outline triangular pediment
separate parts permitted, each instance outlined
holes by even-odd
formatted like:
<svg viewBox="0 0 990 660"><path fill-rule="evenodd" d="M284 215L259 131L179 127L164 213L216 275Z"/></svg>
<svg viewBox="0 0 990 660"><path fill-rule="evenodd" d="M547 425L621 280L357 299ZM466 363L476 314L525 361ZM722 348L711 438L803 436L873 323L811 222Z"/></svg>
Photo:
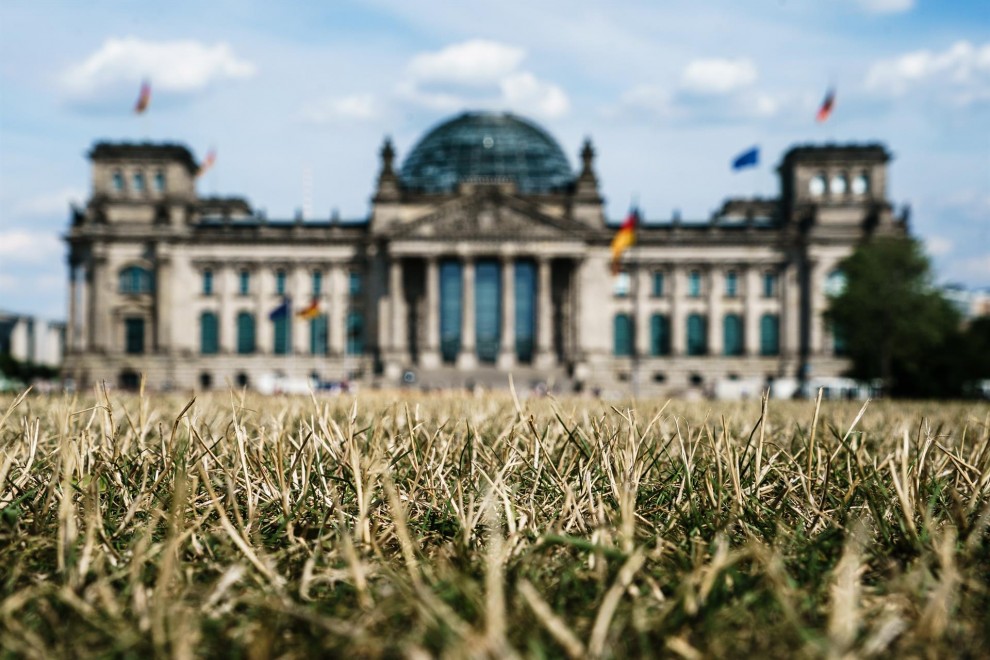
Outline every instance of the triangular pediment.
<svg viewBox="0 0 990 660"><path fill-rule="evenodd" d="M456 198L443 203L428 213L410 222L392 227L389 236L396 239L487 240L538 239L580 239L587 233L587 228L573 221L551 216L541 211L535 204L523 199L496 191L484 191Z"/></svg>

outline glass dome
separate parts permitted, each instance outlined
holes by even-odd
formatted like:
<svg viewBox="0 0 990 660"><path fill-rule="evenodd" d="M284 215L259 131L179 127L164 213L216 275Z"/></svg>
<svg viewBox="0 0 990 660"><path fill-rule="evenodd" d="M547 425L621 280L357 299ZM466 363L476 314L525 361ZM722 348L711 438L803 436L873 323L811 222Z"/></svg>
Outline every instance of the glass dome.
<svg viewBox="0 0 990 660"><path fill-rule="evenodd" d="M459 183L474 181L514 181L521 193L548 192L565 188L573 182L574 176L559 144L545 131L533 123L508 113L482 112L467 112L444 122L429 131L412 149L402 166L400 176L405 188L430 193L452 193Z"/></svg>

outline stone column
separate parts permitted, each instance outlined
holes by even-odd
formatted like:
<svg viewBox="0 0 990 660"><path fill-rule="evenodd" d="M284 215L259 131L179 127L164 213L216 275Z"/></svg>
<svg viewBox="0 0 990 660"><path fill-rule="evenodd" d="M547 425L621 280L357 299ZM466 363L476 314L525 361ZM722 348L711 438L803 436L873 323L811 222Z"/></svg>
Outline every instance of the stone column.
<svg viewBox="0 0 990 660"><path fill-rule="evenodd" d="M269 289L269 284L272 279L269 267L264 266L252 272L252 277L255 281L256 327L256 351L261 354L269 355L274 354L274 332L273 321L268 317L279 303L281 299L274 296L274 288Z"/></svg>
<svg viewBox="0 0 990 660"><path fill-rule="evenodd" d="M221 265L214 268L214 295L219 298L218 315L219 346L221 354L236 354L237 344L236 305L233 297L237 295L236 284L237 271L227 266Z"/></svg>
<svg viewBox="0 0 990 660"><path fill-rule="evenodd" d="M172 273L173 267L171 254L166 253L157 255L157 266L155 276L155 312L154 353L169 353L172 346L172 330L171 323L173 318L172 309Z"/></svg>
<svg viewBox="0 0 990 660"><path fill-rule="evenodd" d="M89 312L91 335L89 343L91 350L105 353L111 350L111 343L109 339L110 331L109 325L110 319L109 305L103 302L110 294L105 282L105 273L107 269L106 258L101 256L94 256L91 262L89 287ZM101 305L105 305L106 309L101 309Z"/></svg>
<svg viewBox="0 0 990 660"><path fill-rule="evenodd" d="M782 356L792 360L799 357L801 305L800 294L800 284L798 280L798 268L796 264L789 264L778 272L778 281L781 288L777 296L782 300L781 309L781 328L780 339Z"/></svg>
<svg viewBox="0 0 990 660"><path fill-rule="evenodd" d="M392 340L391 345L397 359L404 360L408 350L407 343L408 334L407 323L408 318L403 281L403 267L401 259L393 258L390 263L390 271L389 294L391 305Z"/></svg>
<svg viewBox="0 0 990 660"><path fill-rule="evenodd" d="M641 264L637 264L635 271L636 283L632 286L636 299L632 301L635 306L636 326L634 330L636 356L650 356L650 314L648 310L649 284L649 268Z"/></svg>
<svg viewBox="0 0 990 660"><path fill-rule="evenodd" d="M440 365L439 342L440 333L439 312L439 266L437 257L432 255L426 258L425 307L425 335L422 339L421 363L424 368L435 368Z"/></svg>
<svg viewBox="0 0 990 660"><path fill-rule="evenodd" d="M827 304L824 292L824 265L819 261L809 263L809 272L808 293L810 297L809 340L809 356L819 356L824 354L824 315Z"/></svg>
<svg viewBox="0 0 990 660"><path fill-rule="evenodd" d="M329 349L330 355L338 358L344 355L346 348L346 319L347 307L346 303L348 294L345 268L338 264L334 264L329 269L327 275L327 289L330 299L329 320L328 318Z"/></svg>
<svg viewBox="0 0 990 660"><path fill-rule="evenodd" d="M461 326L461 347L457 362L458 368L465 369L475 368L477 361L476 351L475 302L475 267L474 258L469 256L464 259L462 271L462 289L463 287Z"/></svg>
<svg viewBox="0 0 990 660"><path fill-rule="evenodd" d="M708 354L714 356L723 355L723 329L722 290L723 285L722 274L717 268L712 267L707 270L708 288L708 308L707 312L708 322Z"/></svg>
<svg viewBox="0 0 990 660"><path fill-rule="evenodd" d="M298 316L298 312L308 307L313 300L310 278L310 270L305 267L294 266L287 272L287 291L291 298L290 320L292 352L304 355L310 354L310 320Z"/></svg>
<svg viewBox="0 0 990 660"><path fill-rule="evenodd" d="M498 358L498 368L503 369L512 369L516 363L515 332L515 318L514 259L510 257L504 257L501 261L502 279L502 316L500 350Z"/></svg>
<svg viewBox="0 0 990 660"><path fill-rule="evenodd" d="M686 286L684 270L681 265L672 265L669 270L670 278L670 316L671 356L684 356L686 352L686 319L685 308Z"/></svg>
<svg viewBox="0 0 990 660"><path fill-rule="evenodd" d="M81 280L79 298L79 331L77 343L77 347L78 351L84 353L90 350L92 346L91 337L92 319L90 309L91 302L89 290L91 285L90 282L90 273L88 268L84 262L78 268L78 272L77 277Z"/></svg>
<svg viewBox="0 0 990 660"><path fill-rule="evenodd" d="M541 257L538 262L537 320L537 344L534 359L534 365L539 368L546 368L554 366L555 362L551 346L552 340L552 318L551 263L549 258Z"/></svg>
<svg viewBox="0 0 990 660"><path fill-rule="evenodd" d="M75 262L69 261L69 314L68 325L66 333L66 345L67 353L72 354L77 353L78 339L79 313L78 304L77 267Z"/></svg>
<svg viewBox="0 0 990 660"><path fill-rule="evenodd" d="M759 305L760 283L758 267L750 266L744 270L744 329L744 354L748 356L760 356L760 315Z"/></svg>

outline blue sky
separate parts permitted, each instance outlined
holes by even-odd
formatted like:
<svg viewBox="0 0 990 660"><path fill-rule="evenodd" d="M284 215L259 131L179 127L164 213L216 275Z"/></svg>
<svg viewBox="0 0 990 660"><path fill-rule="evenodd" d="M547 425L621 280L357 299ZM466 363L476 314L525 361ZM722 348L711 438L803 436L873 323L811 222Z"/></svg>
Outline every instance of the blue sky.
<svg viewBox="0 0 990 660"><path fill-rule="evenodd" d="M635 195L648 219L667 219L676 208L687 219L706 219L727 195L777 195L776 166L787 147L799 143L883 141L894 155L888 193L895 205L911 204L913 232L925 241L940 281L990 288L990 5L982 0L738 0L612 2L504 0L498 3L375 0L359 2L196 2L142 3L96 0L89 2L7 2L0 4L0 308L58 318L65 316L65 252L59 237L68 224L68 202L85 200L90 182L85 153L96 139L175 141L187 144L200 159L215 146L218 163L200 183L201 194L242 194L271 217L291 217L304 203L304 179L312 181L312 217L365 217L378 167L377 153L384 135L393 136L400 161L429 127L462 109L489 108L514 111L540 123L558 139L576 169L582 139L592 137L609 217L619 220ZM730 159L754 143L762 147L762 163L756 171L730 172ZM831 83L838 89L835 113L824 126L814 123L814 112ZM143 77L150 78L154 92L149 112L137 118L131 111Z"/></svg>

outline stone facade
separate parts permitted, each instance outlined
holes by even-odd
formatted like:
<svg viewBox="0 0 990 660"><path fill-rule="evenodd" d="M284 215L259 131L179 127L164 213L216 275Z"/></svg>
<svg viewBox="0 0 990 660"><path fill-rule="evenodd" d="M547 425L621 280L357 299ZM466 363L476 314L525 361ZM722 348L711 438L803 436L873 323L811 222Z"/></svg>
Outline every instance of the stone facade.
<svg viewBox="0 0 990 660"><path fill-rule="evenodd" d="M780 198L728 200L713 217L700 223L675 219L641 224L636 245L622 256L622 274L612 276L610 244L616 229L605 221L590 141L582 148L580 169L565 185L541 190L515 162L514 153L502 152L497 175L464 165L448 189L412 189L394 165L395 151L386 139L370 216L360 221L269 220L240 198L200 198L195 191L197 164L185 146L164 144L97 144L91 152L93 191L86 208L75 210L68 233L70 288L65 373L84 385L103 380L132 387L142 373L151 388L251 386L272 375L394 385L411 382L424 385L505 384L509 372L522 382L551 379L577 387L640 390L655 393L710 387L716 379L838 374L847 366L823 317L829 288L841 279L836 265L860 241L874 233L907 232L907 214L896 217L886 197L887 151L880 145L804 146L788 150L780 164ZM482 112L478 163L493 144L520 139L514 117L497 114L489 137ZM288 298L290 306L284 315L277 311Z"/></svg>

